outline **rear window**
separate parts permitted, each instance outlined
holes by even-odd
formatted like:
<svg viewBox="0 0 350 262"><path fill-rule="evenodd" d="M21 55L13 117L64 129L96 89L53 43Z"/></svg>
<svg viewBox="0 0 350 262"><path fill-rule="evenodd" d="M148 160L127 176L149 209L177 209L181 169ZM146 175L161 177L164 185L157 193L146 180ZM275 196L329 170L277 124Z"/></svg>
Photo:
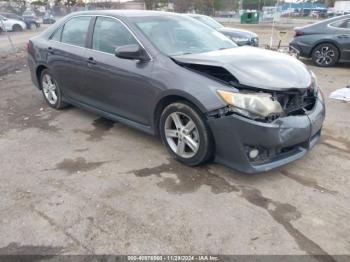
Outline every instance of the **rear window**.
<svg viewBox="0 0 350 262"><path fill-rule="evenodd" d="M61 42L77 46L83 47L85 46L85 42L91 18L87 16L83 16L81 17L76 17L71 19L65 24L63 29L61 38Z"/></svg>

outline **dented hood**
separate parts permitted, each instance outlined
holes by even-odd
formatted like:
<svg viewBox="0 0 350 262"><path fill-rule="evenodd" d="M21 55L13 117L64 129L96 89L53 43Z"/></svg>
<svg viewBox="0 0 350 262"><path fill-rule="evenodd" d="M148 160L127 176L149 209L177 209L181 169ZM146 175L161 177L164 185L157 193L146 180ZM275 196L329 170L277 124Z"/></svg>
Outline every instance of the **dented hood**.
<svg viewBox="0 0 350 262"><path fill-rule="evenodd" d="M205 65L212 66L221 67L225 69L230 73L238 80L239 84L252 87L271 90L304 89L310 86L312 81L310 73L306 66L295 58L290 56L273 51L266 50L247 46L204 53L176 56L172 57L176 61L185 64Z"/></svg>

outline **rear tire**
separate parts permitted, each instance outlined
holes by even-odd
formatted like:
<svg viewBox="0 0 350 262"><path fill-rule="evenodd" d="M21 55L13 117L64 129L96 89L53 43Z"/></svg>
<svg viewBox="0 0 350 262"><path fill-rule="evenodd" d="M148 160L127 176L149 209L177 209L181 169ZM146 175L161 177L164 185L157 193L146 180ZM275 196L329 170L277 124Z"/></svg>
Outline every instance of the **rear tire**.
<svg viewBox="0 0 350 262"><path fill-rule="evenodd" d="M44 98L48 105L53 108L58 110L67 107L66 103L62 102L62 93L60 88L57 82L49 71L48 69L44 69L41 74L40 80L40 84Z"/></svg>
<svg viewBox="0 0 350 262"><path fill-rule="evenodd" d="M34 30L37 29L37 25L35 23L31 23L29 27L30 30Z"/></svg>
<svg viewBox="0 0 350 262"><path fill-rule="evenodd" d="M170 154L180 162L189 166L196 166L204 163L210 159L213 154L213 141L211 133L202 114L190 104L185 101L180 101L169 105L164 109L161 115L159 128L162 140Z"/></svg>
<svg viewBox="0 0 350 262"><path fill-rule="evenodd" d="M328 43L322 43L324 44L320 44L315 47L312 53L312 60L315 65L321 67L330 67L335 65L338 61L339 57L339 53L338 49L335 45Z"/></svg>

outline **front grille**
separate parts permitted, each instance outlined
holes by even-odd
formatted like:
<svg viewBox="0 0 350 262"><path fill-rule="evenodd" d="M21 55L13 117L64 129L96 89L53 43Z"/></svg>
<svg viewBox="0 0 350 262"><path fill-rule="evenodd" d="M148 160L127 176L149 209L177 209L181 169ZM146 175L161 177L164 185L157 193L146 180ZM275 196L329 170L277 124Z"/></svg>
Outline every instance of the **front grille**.
<svg viewBox="0 0 350 262"><path fill-rule="evenodd" d="M286 116L295 115L303 115L307 113L308 111L312 110L315 105L317 98L317 91L314 89L309 88L305 91L285 92L281 92L277 93L277 92L273 95L275 99L277 99L280 103L283 109Z"/></svg>

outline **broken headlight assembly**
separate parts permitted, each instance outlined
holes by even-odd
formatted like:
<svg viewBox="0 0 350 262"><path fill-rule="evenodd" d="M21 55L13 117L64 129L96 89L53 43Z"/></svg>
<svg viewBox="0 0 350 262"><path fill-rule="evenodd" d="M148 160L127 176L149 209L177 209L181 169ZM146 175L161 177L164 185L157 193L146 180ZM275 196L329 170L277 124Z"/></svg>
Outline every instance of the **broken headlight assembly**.
<svg viewBox="0 0 350 262"><path fill-rule="evenodd" d="M227 91L221 90L216 91L230 107L232 111L240 115L253 119L264 119L268 118L272 116L278 116L282 114L283 110L280 103L274 99L272 95L267 93L238 93Z"/></svg>
<svg viewBox="0 0 350 262"><path fill-rule="evenodd" d="M311 83L310 87L312 91L313 90L315 97L319 97L322 103L324 103L325 99L324 101L324 95L321 89L318 84L317 78L313 71L310 70L311 77L312 81L311 79ZM321 95L318 95L319 94Z"/></svg>

